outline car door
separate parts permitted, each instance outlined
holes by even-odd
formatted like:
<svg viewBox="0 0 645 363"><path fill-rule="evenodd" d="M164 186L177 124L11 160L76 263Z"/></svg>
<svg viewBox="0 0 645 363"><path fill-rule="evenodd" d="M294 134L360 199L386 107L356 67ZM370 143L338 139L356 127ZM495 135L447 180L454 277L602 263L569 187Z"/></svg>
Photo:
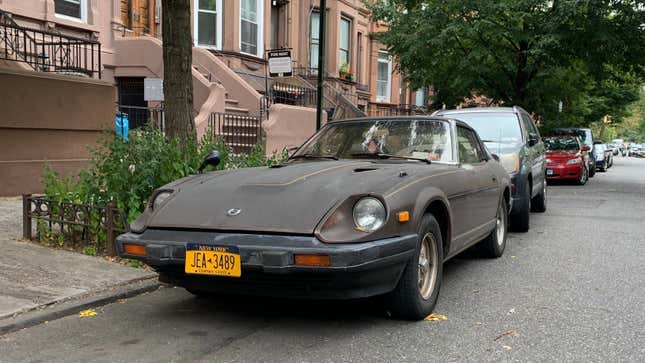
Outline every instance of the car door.
<svg viewBox="0 0 645 363"><path fill-rule="evenodd" d="M528 159L531 169L533 180L533 189L531 195L532 197L542 190L542 184L545 178L546 167L545 150L543 141L541 139L539 132L532 119L528 114L522 112L521 117L523 126L527 135L526 142L526 147ZM536 141L531 144L531 140Z"/></svg>
<svg viewBox="0 0 645 363"><path fill-rule="evenodd" d="M475 133L472 129L457 125L456 136L458 159L460 166L458 182L460 186L453 195L449 196L454 216L454 232L453 245L454 249L460 250L476 239L489 232L487 226L494 222L499 195L498 182L490 167L487 154L481 145Z"/></svg>

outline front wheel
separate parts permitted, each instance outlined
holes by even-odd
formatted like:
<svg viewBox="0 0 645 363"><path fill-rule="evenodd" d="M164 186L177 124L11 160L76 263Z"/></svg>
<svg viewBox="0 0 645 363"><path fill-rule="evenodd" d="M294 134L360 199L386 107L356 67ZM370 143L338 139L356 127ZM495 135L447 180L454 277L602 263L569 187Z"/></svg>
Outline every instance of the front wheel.
<svg viewBox="0 0 645 363"><path fill-rule="evenodd" d="M505 249L507 236L507 222L508 218L507 205L505 200L503 197L499 204L496 217L496 226L486 238L480 242L480 247L483 255L492 258L497 258L503 255Z"/></svg>
<svg viewBox="0 0 645 363"><path fill-rule="evenodd" d="M531 186L527 181L526 185L527 185L525 194L524 198L518 200L518 206L516 210L510 214L510 229L515 232L527 232L529 229L530 221L531 199Z"/></svg>
<svg viewBox="0 0 645 363"><path fill-rule="evenodd" d="M546 194L547 196L547 186L545 181L543 179L542 185L542 189L539 194L532 198L531 203L531 212L533 212L542 213L546 211L547 207Z"/></svg>
<svg viewBox="0 0 645 363"><path fill-rule="evenodd" d="M589 178L588 171L586 167L584 165L582 168L581 175L580 179L577 180L577 184L580 185L585 185L587 182Z"/></svg>
<svg viewBox="0 0 645 363"><path fill-rule="evenodd" d="M396 317L409 320L421 320L432 312L437 302L442 278L443 262L442 238L439 225L433 215L429 214L424 216L421 225L418 244L414 255L408 262L396 288L387 297L391 313Z"/></svg>
<svg viewBox="0 0 645 363"><path fill-rule="evenodd" d="M589 174L589 178L593 178L595 175L596 170L595 163L592 165L590 165L589 169L588 167Z"/></svg>

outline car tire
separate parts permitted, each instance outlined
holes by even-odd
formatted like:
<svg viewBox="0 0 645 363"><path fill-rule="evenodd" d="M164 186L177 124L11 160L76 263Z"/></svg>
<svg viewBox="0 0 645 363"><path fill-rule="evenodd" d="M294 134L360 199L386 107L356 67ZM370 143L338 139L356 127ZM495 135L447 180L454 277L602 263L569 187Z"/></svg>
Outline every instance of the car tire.
<svg viewBox="0 0 645 363"><path fill-rule="evenodd" d="M507 204L504 198L502 198L499 204L496 217L496 226L486 238L480 242L480 249L483 256L491 258L497 258L503 255L506 245L508 226L508 217Z"/></svg>
<svg viewBox="0 0 645 363"><path fill-rule="evenodd" d="M529 229L530 219L531 199L530 194L531 196L530 188L527 181L527 189L526 193L525 198L518 200L518 210L510 214L510 229L514 232L527 232Z"/></svg>
<svg viewBox="0 0 645 363"><path fill-rule="evenodd" d="M442 278L443 264L443 258L442 239L440 227L433 215L427 214L423 217L419 230L419 240L414 255L407 263L400 279L395 289L385 297L391 314L397 318L408 320L420 320L432 313L438 298ZM427 271L423 277L419 278L423 270ZM425 257L426 264L421 259Z"/></svg>
<svg viewBox="0 0 645 363"><path fill-rule="evenodd" d="M589 178L593 178L595 175L596 170L595 163L588 169L589 171Z"/></svg>
<svg viewBox="0 0 645 363"><path fill-rule="evenodd" d="M589 178L589 174L587 168L588 167L583 166L582 169L582 173L581 178L577 180L577 184L580 185L585 185L587 182Z"/></svg>
<svg viewBox="0 0 645 363"><path fill-rule="evenodd" d="M547 206L547 200L546 202L547 194L547 185L545 181L542 182L543 187L541 192L539 194L532 198L531 203L531 212L542 213L546 212Z"/></svg>

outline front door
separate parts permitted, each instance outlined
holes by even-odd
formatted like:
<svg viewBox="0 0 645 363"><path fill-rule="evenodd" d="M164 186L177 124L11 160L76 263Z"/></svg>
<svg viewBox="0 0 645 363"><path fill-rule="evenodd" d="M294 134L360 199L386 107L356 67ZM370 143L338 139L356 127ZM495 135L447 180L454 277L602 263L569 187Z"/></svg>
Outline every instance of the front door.
<svg viewBox="0 0 645 363"><path fill-rule="evenodd" d="M144 99L144 78L140 77L119 77L115 80L117 81L118 101L118 111L128 115L129 124L129 128L132 129L146 125L149 119L149 116L147 108L147 103Z"/></svg>
<svg viewBox="0 0 645 363"><path fill-rule="evenodd" d="M449 197L453 212L454 228L454 249L460 250L477 238L481 237L490 231L490 227L494 225L495 218L499 201L499 185L492 172L486 155L473 130L457 126L457 145L460 168L459 183L460 187L456 193Z"/></svg>

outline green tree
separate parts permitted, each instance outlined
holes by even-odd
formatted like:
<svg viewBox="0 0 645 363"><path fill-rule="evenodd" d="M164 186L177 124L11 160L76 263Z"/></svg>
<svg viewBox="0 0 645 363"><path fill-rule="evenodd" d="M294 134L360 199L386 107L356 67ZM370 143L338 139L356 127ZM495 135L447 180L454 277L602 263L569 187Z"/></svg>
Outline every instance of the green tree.
<svg viewBox="0 0 645 363"><path fill-rule="evenodd" d="M162 0L162 13L164 80L164 98L166 135L171 139L176 138L180 140L185 144L189 141L196 142L196 135L193 117L192 55L191 21L190 0Z"/></svg>
<svg viewBox="0 0 645 363"><path fill-rule="evenodd" d="M584 1L558 0L381 0L367 3L375 20L385 22L390 30L376 35L396 58L401 71L409 77L413 87L431 84L436 91L433 99L436 108L444 104L450 108L475 95L485 95L499 103L519 105L542 116L547 122L572 124L589 122L588 118L598 118L628 104L635 96L633 91L642 81L644 73L645 47L643 1L588 0ZM563 104L563 113L557 112L560 100Z"/></svg>

